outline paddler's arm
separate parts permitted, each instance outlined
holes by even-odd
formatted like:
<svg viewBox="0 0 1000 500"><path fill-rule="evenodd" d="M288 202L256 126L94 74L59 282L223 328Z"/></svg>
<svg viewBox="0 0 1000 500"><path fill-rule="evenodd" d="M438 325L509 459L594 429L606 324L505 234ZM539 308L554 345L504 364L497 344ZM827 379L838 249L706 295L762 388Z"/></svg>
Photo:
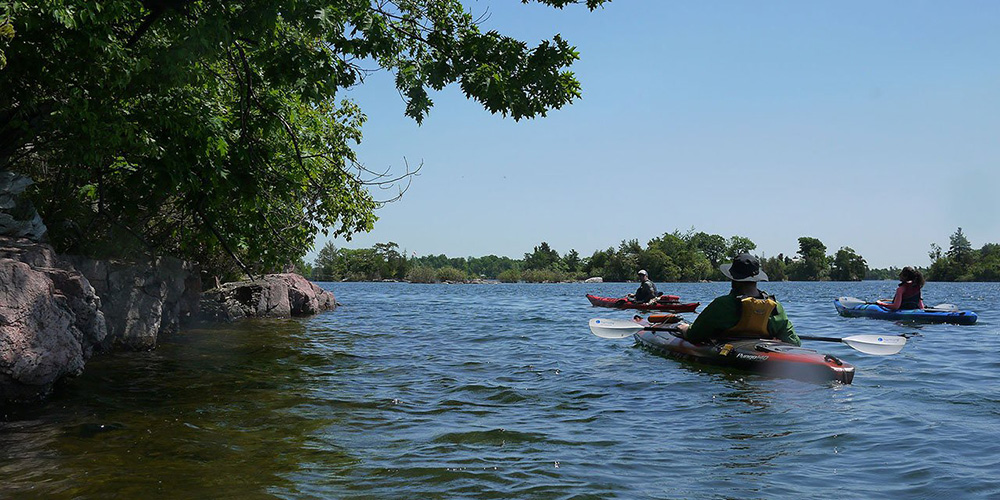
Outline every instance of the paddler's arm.
<svg viewBox="0 0 1000 500"><path fill-rule="evenodd" d="M890 304L888 301L880 300L876 301L878 305L891 310L897 310L901 307L904 288L901 284L897 289L893 300Z"/></svg>
<svg viewBox="0 0 1000 500"><path fill-rule="evenodd" d="M715 299L701 312L692 324L682 326L678 325L684 339L694 342L703 342L715 337L735 325L738 320L738 313L734 315L734 308L738 306L738 302L731 296L723 296Z"/></svg>
<svg viewBox="0 0 1000 500"><path fill-rule="evenodd" d="M768 320L768 331L778 339L790 344L801 346L801 341L794 331L794 328L787 316L782 305L777 303L775 311Z"/></svg>

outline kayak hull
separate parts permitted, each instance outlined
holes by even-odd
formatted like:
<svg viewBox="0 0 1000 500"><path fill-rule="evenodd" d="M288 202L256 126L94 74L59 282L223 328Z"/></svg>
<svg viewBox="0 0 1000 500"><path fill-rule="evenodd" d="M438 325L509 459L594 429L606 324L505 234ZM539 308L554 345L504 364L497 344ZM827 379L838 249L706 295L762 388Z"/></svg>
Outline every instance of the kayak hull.
<svg viewBox="0 0 1000 500"><path fill-rule="evenodd" d="M630 301L624 298L603 297L590 294L585 295L593 306L620 309L652 310L674 312L694 312L700 303L659 302L654 304L638 303Z"/></svg>
<svg viewBox="0 0 1000 500"><path fill-rule="evenodd" d="M643 331L635 334L636 341L644 348L655 353L675 358L740 370L775 378L785 378L817 383L838 382L849 384L853 381L855 367L831 355L825 355L816 351L775 340L747 339L731 339L715 344L694 344L668 332L654 331Z"/></svg>
<svg viewBox="0 0 1000 500"><path fill-rule="evenodd" d="M874 304L862 304L849 307L841 303L839 299L835 299L834 304L839 314L846 317L864 317L887 320L920 323L942 323L962 325L972 325L977 322L978 316L974 311L932 311L916 309L912 310L890 310Z"/></svg>

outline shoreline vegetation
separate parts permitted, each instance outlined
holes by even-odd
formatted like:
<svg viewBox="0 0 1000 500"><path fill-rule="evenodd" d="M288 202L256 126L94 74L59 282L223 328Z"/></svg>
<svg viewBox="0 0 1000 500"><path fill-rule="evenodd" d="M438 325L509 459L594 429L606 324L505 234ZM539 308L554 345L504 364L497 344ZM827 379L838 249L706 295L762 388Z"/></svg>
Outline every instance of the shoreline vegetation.
<svg viewBox="0 0 1000 500"><path fill-rule="evenodd" d="M359 104L343 96L377 68L396 74L396 90L406 101L406 115L420 124L434 106L429 93L454 85L489 112L516 120L538 118L582 98L581 85L570 69L580 53L558 34L533 46L494 30L484 32L463 1L401 2L373 11L368 3L347 3L333 10L323 2L304 1L291 8L281 2L233 3L208 6L183 1L143 2L110 1L94 3L8 2L0 7L0 126L0 173L23 175L16 188L25 199L4 212L52 245L57 254L126 260L162 255L197 264L205 280L231 281L285 271L298 261L300 273L318 280L401 280L429 282L493 279L506 282L562 282L601 276L606 281L627 281L640 267L660 282L721 280L717 265L737 253L757 249L750 238L691 231L666 233L642 245L635 238L584 257L574 249L562 255L544 242L522 258L414 256L390 241L357 251L326 246L312 265L302 261L320 233L343 238L373 229L377 208L399 199L422 165L371 170L356 155L366 117ZM870 269L862 256L845 245L831 255L819 239L801 236L797 253L762 257L764 269L774 280L859 280L894 276L896 268ZM946 251L932 243L928 279L1000 281L1000 244L973 249L959 228ZM608 1L536 0L558 10L573 2L594 12ZM380 200L371 194L386 190L399 194ZM16 227L4 235L26 236Z"/></svg>
<svg viewBox="0 0 1000 500"><path fill-rule="evenodd" d="M633 282L637 269L646 269L654 282L700 282L727 281L717 267L736 254L756 250L756 244L748 238L740 236L725 237L692 230L683 233L677 230L650 240L644 248L636 239L622 241L617 248L596 251L589 257L581 257L576 250L561 254L544 241L520 259L490 255L479 257L448 257L444 255L410 256L394 242L379 243L370 248L355 249L337 248L331 243L326 244L312 263L299 262L296 267L305 276L314 281L337 282L482 283L574 283L599 278L603 282ZM796 255L758 256L771 281L837 281L896 280L901 267L869 268L864 258L846 245L828 256L826 245L815 237L799 237ZM929 281L969 281L992 282L1000 281L1000 244L988 243L975 250L959 227L949 238L949 246L947 250L932 242L928 253L930 266L916 266Z"/></svg>
<svg viewBox="0 0 1000 500"><path fill-rule="evenodd" d="M229 281L281 272L311 249L318 234L346 237L373 229L377 209L401 198L423 163L368 167L356 154L368 118L350 91L364 86L367 76L381 70L395 75L395 96L405 100L405 114L419 125L432 111L435 93L450 87L489 112L516 121L541 118L582 98L582 87L571 69L580 56L575 46L557 33L531 43L503 34L504 26L484 31L471 2L436 0L409 2L220 2L107 0L100 2L0 2L0 173L12 172L32 180L26 194L48 227L47 240L59 254L123 260L163 255L197 263L205 277ZM532 3L556 9L567 7L567 0L537 0ZM595 12L608 0L588 0L577 7ZM24 221L19 206L11 216Z"/></svg>

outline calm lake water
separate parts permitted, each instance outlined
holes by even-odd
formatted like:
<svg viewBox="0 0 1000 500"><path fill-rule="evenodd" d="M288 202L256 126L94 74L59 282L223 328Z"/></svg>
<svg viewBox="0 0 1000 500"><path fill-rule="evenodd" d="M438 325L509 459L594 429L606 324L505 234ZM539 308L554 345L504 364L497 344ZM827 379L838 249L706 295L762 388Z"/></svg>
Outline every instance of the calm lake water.
<svg viewBox="0 0 1000 500"><path fill-rule="evenodd" d="M857 366L853 385L819 385L736 374L659 357L637 348L631 339L607 340L589 334L588 318L630 318L632 313L591 307L583 294L623 295L636 284L421 285L397 283L325 283L343 305L338 311L302 320L254 321L218 328L188 330L166 338L154 352L111 354L92 359L84 375L65 384L43 405L0 411L0 498L367 498L594 498L1000 498L1000 284L927 284L926 303L951 302L980 313L977 326L913 325L838 316L831 301L842 294L865 298L892 297L894 281L853 283L770 283L762 288L778 295L800 334L828 336L917 332L900 354L883 358L861 354L840 343L807 343ZM727 283L660 284L660 291L704 303L728 290Z"/></svg>

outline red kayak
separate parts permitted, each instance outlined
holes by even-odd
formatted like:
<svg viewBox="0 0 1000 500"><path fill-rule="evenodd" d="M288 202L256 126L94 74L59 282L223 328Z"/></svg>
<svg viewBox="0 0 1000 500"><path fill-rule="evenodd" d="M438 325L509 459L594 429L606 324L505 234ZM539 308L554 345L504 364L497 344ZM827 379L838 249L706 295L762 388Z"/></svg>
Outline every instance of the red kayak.
<svg viewBox="0 0 1000 500"><path fill-rule="evenodd" d="M775 340L741 339L722 340L715 343L694 344L677 336L676 332L642 331L634 335L642 347L659 354L702 363L734 368L777 378L787 378L811 382L821 382L837 381L849 385L853 379L855 367L835 357Z"/></svg>
<svg viewBox="0 0 1000 500"><path fill-rule="evenodd" d="M587 294L586 296L593 306L621 309L653 310L675 312L694 312L701 303L680 303L677 296L669 295L661 296L657 302L653 304L632 302L626 298L619 298L603 297Z"/></svg>

